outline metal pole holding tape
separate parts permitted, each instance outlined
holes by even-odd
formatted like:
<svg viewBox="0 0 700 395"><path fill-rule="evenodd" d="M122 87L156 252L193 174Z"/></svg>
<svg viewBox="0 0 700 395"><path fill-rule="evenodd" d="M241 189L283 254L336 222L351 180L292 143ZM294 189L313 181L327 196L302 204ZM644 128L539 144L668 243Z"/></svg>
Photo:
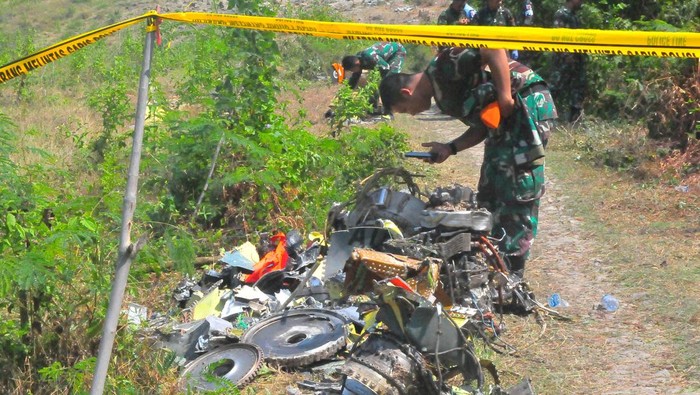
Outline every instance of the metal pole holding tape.
<svg viewBox="0 0 700 395"><path fill-rule="evenodd" d="M157 29L156 18L147 18L148 25L143 55L143 65L139 82L132 150L125 193L122 210L122 221L115 275L112 285L108 308L103 326L103 330L98 352L95 370L90 393L91 395L103 393L117 327L131 263L139 248L139 243L132 244L130 238L133 216L135 210L145 119L147 107L152 54Z"/></svg>

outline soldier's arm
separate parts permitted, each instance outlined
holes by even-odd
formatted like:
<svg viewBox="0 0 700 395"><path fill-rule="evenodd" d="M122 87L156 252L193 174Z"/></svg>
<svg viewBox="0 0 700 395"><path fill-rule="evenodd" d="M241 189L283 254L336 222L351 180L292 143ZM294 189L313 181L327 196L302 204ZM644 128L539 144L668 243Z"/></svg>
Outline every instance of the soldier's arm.
<svg viewBox="0 0 700 395"><path fill-rule="evenodd" d="M486 138L487 134L487 129L482 125L478 124L472 126L468 129L461 135L452 141L455 147L457 152L468 149L482 142Z"/></svg>
<svg viewBox="0 0 700 395"><path fill-rule="evenodd" d="M349 85L351 89L355 89L357 86L359 82L360 78L362 74L362 71L360 71L356 73L352 73L352 74L348 80L348 85Z"/></svg>
<svg viewBox="0 0 700 395"><path fill-rule="evenodd" d="M488 66L495 86L501 115L501 118L506 118L512 114L514 107L514 102L511 91L510 71L508 63L508 59L505 50L499 49L481 49L482 65Z"/></svg>
<svg viewBox="0 0 700 395"><path fill-rule="evenodd" d="M387 56L388 58L388 54L381 54L377 51L373 51L372 56L372 58L376 66L377 67L383 70L390 70L390 66L388 62L386 61L384 57Z"/></svg>

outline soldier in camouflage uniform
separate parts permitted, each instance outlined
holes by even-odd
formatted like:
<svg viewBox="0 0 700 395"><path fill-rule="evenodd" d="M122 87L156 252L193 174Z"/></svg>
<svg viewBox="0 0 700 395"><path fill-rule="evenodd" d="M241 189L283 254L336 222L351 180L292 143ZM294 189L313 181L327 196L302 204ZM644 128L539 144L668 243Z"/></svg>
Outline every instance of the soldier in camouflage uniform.
<svg viewBox="0 0 700 395"><path fill-rule="evenodd" d="M341 63L346 72L351 72L352 74L348 80L349 86L353 89L357 88L363 70L371 70L378 68L382 79L391 73L397 73L401 71L406 54L404 46L399 43L389 42L379 42L364 50L359 52L355 55L349 55L344 57ZM381 116L384 112L379 103L379 95L377 91L370 99L373 108L372 114Z"/></svg>
<svg viewBox="0 0 700 395"><path fill-rule="evenodd" d="M479 9L473 19L472 24L486 26L516 26L515 19L511 11L502 5L502 0L486 0L486 4L483 8ZM508 53L512 59L517 59L519 54L517 50L513 50Z"/></svg>
<svg viewBox="0 0 700 395"><path fill-rule="evenodd" d="M345 56L342 60L342 67L348 72L352 72L352 76L350 77L348 82L352 89L356 88L363 70L372 70L378 67L382 78L391 73L397 73L401 71L406 54L404 46L398 43L390 42L379 42L364 50L359 52L355 56L351 55Z"/></svg>
<svg viewBox="0 0 700 395"><path fill-rule="evenodd" d="M516 25L514 16L510 10L502 5L502 0L486 0L486 5L482 8L478 10L471 24L486 26L514 26Z"/></svg>
<svg viewBox="0 0 700 395"><path fill-rule="evenodd" d="M544 151L557 111L545 81L531 69L515 61L509 61L504 50L452 48L441 52L422 73L412 74L401 73L388 76L380 85L380 93L386 110L414 114L430 109L432 97L442 112L457 118L471 128L450 143L429 142L422 144L437 156L429 162L441 163L449 157L484 141L485 145L477 196L480 205L492 212L494 220L493 236L501 240L499 247L506 255L511 272L522 278L531 245L537 233L539 201L544 192ZM501 112L501 123L491 129L481 120L480 111L495 100Z"/></svg>
<svg viewBox="0 0 700 395"><path fill-rule="evenodd" d="M551 76L552 92L555 98L561 103L567 103L569 112L567 116L567 122L574 122L581 116L583 108L583 102L585 97L587 84L585 67L586 61L586 54L564 53L554 53L553 62L554 71ZM576 14L583 4L583 0L567 0L564 5L555 14L553 27L558 28L569 28L573 29L581 27L581 23L579 18Z"/></svg>
<svg viewBox="0 0 700 395"><path fill-rule="evenodd" d="M469 23L469 19L467 15L465 10L466 0L452 0L450 6L441 13L438 18L437 25L465 25Z"/></svg>
<svg viewBox="0 0 700 395"><path fill-rule="evenodd" d="M469 24L471 19L469 15L467 15L467 4L466 0L452 0L450 6L439 15L437 23L439 25L465 25ZM446 48L445 46L438 47L438 52Z"/></svg>

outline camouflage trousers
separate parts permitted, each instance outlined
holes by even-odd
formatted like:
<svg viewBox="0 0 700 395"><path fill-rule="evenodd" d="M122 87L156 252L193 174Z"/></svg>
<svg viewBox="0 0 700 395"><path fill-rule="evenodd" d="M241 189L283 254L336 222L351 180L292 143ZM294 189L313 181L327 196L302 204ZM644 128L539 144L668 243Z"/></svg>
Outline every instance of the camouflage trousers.
<svg viewBox="0 0 700 395"><path fill-rule="evenodd" d="M532 133L529 129L534 125L544 148L558 114L549 91L545 90L523 97L529 119L522 119L520 130L506 131L494 136L490 134L485 143L484 160L481 169L477 198L480 206L487 209L492 213L494 221L492 236L500 240L499 248L506 256L511 272L524 270L525 262L529 256L531 246L537 234L540 199L545 190L544 158L522 165L516 165L514 154L519 146L526 144L522 136Z"/></svg>
<svg viewBox="0 0 700 395"><path fill-rule="evenodd" d="M531 246L537 234L540 198L544 193L544 164L530 169L517 169L513 168L505 172L503 168L485 162L482 168L477 197L480 207L486 208L492 213L494 221L492 232L493 237L500 240L498 249L508 257L511 270L519 270L524 268L524 264L529 256Z"/></svg>

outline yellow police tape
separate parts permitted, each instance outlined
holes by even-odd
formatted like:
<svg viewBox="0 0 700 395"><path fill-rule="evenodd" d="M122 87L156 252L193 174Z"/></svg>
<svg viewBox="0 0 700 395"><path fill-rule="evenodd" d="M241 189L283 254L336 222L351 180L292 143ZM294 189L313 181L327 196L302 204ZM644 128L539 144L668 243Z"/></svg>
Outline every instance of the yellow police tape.
<svg viewBox="0 0 700 395"><path fill-rule="evenodd" d="M0 83L2 83L23 75L38 68L69 55L112 34L117 31L134 24L147 17L143 15L82 34L65 40L59 43L41 50L35 53L0 67Z"/></svg>
<svg viewBox="0 0 700 395"><path fill-rule="evenodd" d="M407 25L386 25L334 22L326 22L268 17L191 12L159 14L153 10L143 15L71 38L0 67L0 83L13 79L68 55L143 19L154 17L174 21L313 36L337 39L387 41L430 46L453 46L475 48L501 48L521 50L600 54L611 55L700 58L700 33L680 32L617 31L582 29L563 29L524 27L468 26ZM154 24L149 24L148 32L154 30Z"/></svg>
<svg viewBox="0 0 700 395"><path fill-rule="evenodd" d="M387 41L424 45L435 45L483 48L503 48L536 51L575 52L601 54L696 58L700 58L700 33L628 31L613 31L582 29L563 29L524 27L478 26L461 26L457 29L453 26L419 25L383 25L335 22L324 22L278 18L223 14L195 13L159 14L164 19L193 23L205 23L230 27L326 37L339 39Z"/></svg>

